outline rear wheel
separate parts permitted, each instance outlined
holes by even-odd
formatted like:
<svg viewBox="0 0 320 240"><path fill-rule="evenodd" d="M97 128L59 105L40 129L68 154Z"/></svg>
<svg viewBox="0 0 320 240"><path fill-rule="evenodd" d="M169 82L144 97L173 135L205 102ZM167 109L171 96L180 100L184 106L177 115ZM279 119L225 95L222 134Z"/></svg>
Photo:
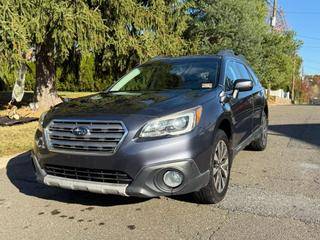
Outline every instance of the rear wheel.
<svg viewBox="0 0 320 240"><path fill-rule="evenodd" d="M215 137L213 145L213 150L211 155L210 164L210 177L208 185L203 188L198 192L194 193L196 198L200 203L217 203L221 201L224 197L227 191L230 175L231 160L231 156L229 148L229 143L228 139L226 135L222 130L218 130Z"/></svg>
<svg viewBox="0 0 320 240"><path fill-rule="evenodd" d="M268 128L268 122L267 117L264 111L262 114L261 123L262 131L258 139L254 140L249 146L250 149L257 151L261 151L265 150L266 146L267 146Z"/></svg>

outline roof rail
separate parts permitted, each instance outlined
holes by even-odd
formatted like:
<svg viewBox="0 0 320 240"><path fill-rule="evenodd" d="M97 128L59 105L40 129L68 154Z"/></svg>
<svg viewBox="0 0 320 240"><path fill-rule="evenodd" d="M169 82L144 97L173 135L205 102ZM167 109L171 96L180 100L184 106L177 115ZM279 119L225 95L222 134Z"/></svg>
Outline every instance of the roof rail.
<svg viewBox="0 0 320 240"><path fill-rule="evenodd" d="M246 62L247 62L247 61L244 55L240 54L238 54L237 57Z"/></svg>
<svg viewBox="0 0 320 240"><path fill-rule="evenodd" d="M242 60L246 62L247 62L246 57L245 59L244 55L240 54L236 54L233 50L227 49L223 49L225 50L220 50L217 55L223 56L227 55L231 56L229 55L237 57Z"/></svg>
<svg viewBox="0 0 320 240"><path fill-rule="evenodd" d="M156 56L150 59L151 60L155 60L162 59L168 57L172 57L170 56L158 55L160 56Z"/></svg>
<svg viewBox="0 0 320 240"><path fill-rule="evenodd" d="M234 51L229 49L222 49L224 50L220 50L217 55L235 55Z"/></svg>

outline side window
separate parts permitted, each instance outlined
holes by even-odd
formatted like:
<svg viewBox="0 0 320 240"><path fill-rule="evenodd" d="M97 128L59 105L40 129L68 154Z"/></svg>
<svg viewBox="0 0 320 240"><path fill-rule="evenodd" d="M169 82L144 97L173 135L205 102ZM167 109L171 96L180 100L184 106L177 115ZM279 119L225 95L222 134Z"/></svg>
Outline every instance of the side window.
<svg viewBox="0 0 320 240"><path fill-rule="evenodd" d="M248 71L246 67L241 63L236 62L236 65L239 72L241 76L241 79L249 79L247 80L251 79L251 76L250 76Z"/></svg>
<svg viewBox="0 0 320 240"><path fill-rule="evenodd" d="M253 80L256 85L259 84L259 79L258 78L250 67L247 67L247 68L249 72L252 77Z"/></svg>
<svg viewBox="0 0 320 240"><path fill-rule="evenodd" d="M226 70L225 83L225 90L228 91L233 89L233 85L235 80L237 80L239 75L235 67L235 63L234 61L231 61L227 62Z"/></svg>

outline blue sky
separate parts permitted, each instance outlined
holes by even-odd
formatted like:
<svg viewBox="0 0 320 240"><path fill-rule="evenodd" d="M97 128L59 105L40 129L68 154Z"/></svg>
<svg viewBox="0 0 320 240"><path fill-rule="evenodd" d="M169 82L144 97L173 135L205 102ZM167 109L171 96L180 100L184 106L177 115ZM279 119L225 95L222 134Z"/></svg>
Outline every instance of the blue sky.
<svg viewBox="0 0 320 240"><path fill-rule="evenodd" d="M279 0L279 7L283 7L282 8L285 14L286 20L289 27L296 32L297 38L302 40L304 43L300 50L300 54L304 61L303 66L305 74L313 74L320 73L320 0Z"/></svg>

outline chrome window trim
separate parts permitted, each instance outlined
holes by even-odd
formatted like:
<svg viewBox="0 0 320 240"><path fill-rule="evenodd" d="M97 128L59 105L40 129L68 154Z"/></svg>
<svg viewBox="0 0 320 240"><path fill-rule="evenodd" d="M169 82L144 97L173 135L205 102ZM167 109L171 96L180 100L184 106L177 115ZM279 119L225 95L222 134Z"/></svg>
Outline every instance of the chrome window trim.
<svg viewBox="0 0 320 240"><path fill-rule="evenodd" d="M47 147L48 151L52 152L68 154L76 155L105 156L111 156L115 154L118 150L128 133L128 130L123 122L118 120L100 120L86 119L88 120L80 119L52 119L47 125L44 129L45 143ZM86 152L74 150L70 150L70 151L66 150L62 150L56 149L52 147L49 141L49 129L50 125L55 121L74 122L89 122L94 123L96 122L109 124L107 123L114 123L121 124L122 127L124 131L124 133L121 139L120 140L112 153L106 153L100 152L102 153L96 152L89 152L91 151Z"/></svg>

